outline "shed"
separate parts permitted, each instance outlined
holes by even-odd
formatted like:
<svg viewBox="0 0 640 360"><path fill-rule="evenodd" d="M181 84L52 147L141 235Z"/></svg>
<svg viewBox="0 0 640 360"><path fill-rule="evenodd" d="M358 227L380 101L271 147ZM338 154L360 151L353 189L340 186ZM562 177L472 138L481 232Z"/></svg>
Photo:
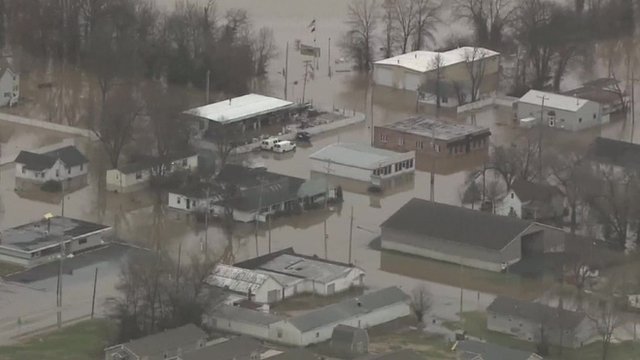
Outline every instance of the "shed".
<svg viewBox="0 0 640 360"><path fill-rule="evenodd" d="M563 129L571 131L577 131L609 122L609 114L603 114L601 105L596 102L576 97L535 90L530 90L515 103L517 119L522 119L534 117L540 122L540 118L545 126ZM541 111L544 111L541 118Z"/></svg>
<svg viewBox="0 0 640 360"><path fill-rule="evenodd" d="M341 324L334 327L329 346L332 352L335 356L346 358L352 358L366 354L368 352L369 340L368 333L366 329L359 328Z"/></svg>
<svg viewBox="0 0 640 360"><path fill-rule="evenodd" d="M162 360L177 356L177 355L204 347L206 343L207 335L202 329L192 324L188 324L177 328L167 330L121 344L112 346L105 349L105 358L110 360L113 359L122 359L135 358L153 360Z"/></svg>

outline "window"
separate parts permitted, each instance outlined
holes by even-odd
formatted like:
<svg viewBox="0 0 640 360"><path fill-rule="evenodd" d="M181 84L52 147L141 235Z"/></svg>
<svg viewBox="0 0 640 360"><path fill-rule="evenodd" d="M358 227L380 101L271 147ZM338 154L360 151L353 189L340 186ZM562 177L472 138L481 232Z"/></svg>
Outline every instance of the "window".
<svg viewBox="0 0 640 360"><path fill-rule="evenodd" d="M80 171L83 171L83 164L81 164L80 167Z"/></svg>
<svg viewBox="0 0 640 360"><path fill-rule="evenodd" d="M448 97L441 97L441 102L446 104L447 102L448 104Z"/></svg>
<svg viewBox="0 0 640 360"><path fill-rule="evenodd" d="M59 177L60 176L59 169L56 169L55 174L56 177Z"/></svg>
<svg viewBox="0 0 640 360"><path fill-rule="evenodd" d="M71 174L71 168L67 168L67 173L70 174Z"/></svg>
<svg viewBox="0 0 640 360"><path fill-rule="evenodd" d="M416 141L416 149L422 149L424 148L424 144L423 141Z"/></svg>
<svg viewBox="0 0 640 360"><path fill-rule="evenodd" d="M26 172L26 170L24 166L23 166L21 170L21 171L24 175Z"/></svg>
<svg viewBox="0 0 640 360"><path fill-rule="evenodd" d="M282 329L277 329L277 334L278 338L282 338L283 334L283 333Z"/></svg>
<svg viewBox="0 0 640 360"><path fill-rule="evenodd" d="M395 166L395 171L397 172L401 170L402 170L402 168L401 163L396 163Z"/></svg>
<svg viewBox="0 0 640 360"><path fill-rule="evenodd" d="M580 124L582 122L582 118L579 118L578 121Z"/></svg>
<svg viewBox="0 0 640 360"><path fill-rule="evenodd" d="M5 92L4 95L5 98L10 98L11 96L11 92Z"/></svg>
<svg viewBox="0 0 640 360"><path fill-rule="evenodd" d="M595 112L593 115L593 119L596 119L596 115Z"/></svg>
<svg viewBox="0 0 640 360"><path fill-rule="evenodd" d="M441 149L440 151L440 146L441 145L437 144L435 146L435 151L438 153L440 153Z"/></svg>
<svg viewBox="0 0 640 360"><path fill-rule="evenodd" d="M177 197L177 204L181 204L181 197Z"/></svg>
<svg viewBox="0 0 640 360"><path fill-rule="evenodd" d="M400 136L398 139L398 144L401 146L403 146L405 142L404 139L404 137Z"/></svg>
<svg viewBox="0 0 640 360"><path fill-rule="evenodd" d="M316 338L319 338L319 332L316 332Z"/></svg>
<svg viewBox="0 0 640 360"><path fill-rule="evenodd" d="M187 167L188 163L188 160L187 159L183 159L182 161L182 165L183 167Z"/></svg>
<svg viewBox="0 0 640 360"><path fill-rule="evenodd" d="M387 174L391 174L392 172L392 166L390 165L389 164L386 168Z"/></svg>
<svg viewBox="0 0 640 360"><path fill-rule="evenodd" d="M85 244L87 243L87 239L85 238L81 238L83 239L79 239L78 242L79 245Z"/></svg>
<svg viewBox="0 0 640 360"><path fill-rule="evenodd" d="M513 192L510 194L512 200L513 198L514 200L514 193Z"/></svg>
<svg viewBox="0 0 640 360"><path fill-rule="evenodd" d="M388 135L381 134L380 137L381 142L386 143L388 142Z"/></svg>
<svg viewBox="0 0 640 360"><path fill-rule="evenodd" d="M140 180L142 177L142 173L140 172L136 172L136 180Z"/></svg>

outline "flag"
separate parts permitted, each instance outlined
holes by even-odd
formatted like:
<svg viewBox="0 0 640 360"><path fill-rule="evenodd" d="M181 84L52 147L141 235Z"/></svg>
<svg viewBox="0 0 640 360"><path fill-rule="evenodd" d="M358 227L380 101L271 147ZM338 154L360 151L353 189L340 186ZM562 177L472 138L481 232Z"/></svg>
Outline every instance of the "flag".
<svg viewBox="0 0 640 360"><path fill-rule="evenodd" d="M315 20L314 18L308 26L308 28L316 27L315 26L316 22L316 18Z"/></svg>

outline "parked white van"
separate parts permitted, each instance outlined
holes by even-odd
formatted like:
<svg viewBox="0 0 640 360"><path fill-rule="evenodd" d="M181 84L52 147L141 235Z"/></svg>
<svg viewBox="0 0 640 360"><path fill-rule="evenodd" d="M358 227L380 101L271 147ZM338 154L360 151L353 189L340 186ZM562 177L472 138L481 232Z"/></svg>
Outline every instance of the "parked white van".
<svg viewBox="0 0 640 360"><path fill-rule="evenodd" d="M276 143L273 147L273 151L275 152L282 153L290 151L294 151L296 148L296 144L290 141L281 141Z"/></svg>
<svg viewBox="0 0 640 360"><path fill-rule="evenodd" d="M273 150L275 144L281 141L276 137L271 137L261 141L260 148L264 150Z"/></svg>

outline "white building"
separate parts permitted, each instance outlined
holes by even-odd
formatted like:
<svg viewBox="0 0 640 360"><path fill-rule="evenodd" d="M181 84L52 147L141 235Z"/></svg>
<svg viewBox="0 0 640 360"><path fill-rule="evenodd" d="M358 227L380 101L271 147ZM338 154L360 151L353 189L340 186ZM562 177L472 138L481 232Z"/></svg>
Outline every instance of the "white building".
<svg viewBox="0 0 640 360"><path fill-rule="evenodd" d="M311 171L319 173L351 179L379 185L385 180L401 175L415 172L415 151L401 153L372 147L364 144L348 143L337 143L328 146L310 155L311 165Z"/></svg>
<svg viewBox="0 0 640 360"><path fill-rule="evenodd" d="M74 146L70 145L59 148L43 153L35 153L27 151L21 151L14 161L16 166L16 187L21 188L23 183L42 184L48 181L59 181L64 189L74 179L86 176L88 169L88 159Z"/></svg>
<svg viewBox="0 0 640 360"><path fill-rule="evenodd" d="M348 264L297 254L290 247L283 250L238 263L233 266L219 265L207 281L211 285L216 286L258 303L274 303L293 296L310 293L322 296L328 296L354 288L363 286L365 273L362 269Z"/></svg>
<svg viewBox="0 0 640 360"><path fill-rule="evenodd" d="M540 122L542 110L542 123L546 126L569 130L570 131L577 131L609 122L609 114L603 114L601 105L593 101L570 96L535 90L530 90L515 103L516 111L516 116L519 121L526 122L530 119L535 119L536 124ZM544 108L542 103L544 98Z"/></svg>
<svg viewBox="0 0 640 360"><path fill-rule="evenodd" d="M462 47L443 52L423 51L415 51L374 62L373 76L374 84L412 92L419 91L424 93L423 101L430 103L437 103L436 92L440 94L440 104L444 107L453 107L459 104L458 98L462 97L468 101L472 82L471 73L482 79L480 83L474 84L481 98L495 94L498 86L498 78L500 63L500 54L494 51L482 48Z"/></svg>
<svg viewBox="0 0 640 360"><path fill-rule="evenodd" d="M330 340L334 329L337 325L344 325L361 328L368 328L389 322L410 315L411 311L409 297L397 287L389 287L323 307L289 319L257 311L226 305L219 306L207 319L208 324L217 329L252 336L272 342L280 343L292 346L305 346Z"/></svg>
<svg viewBox="0 0 640 360"><path fill-rule="evenodd" d="M7 61L0 62L0 107L7 106L13 106L18 102L20 94L20 75L15 71L13 67L9 65Z"/></svg>
<svg viewBox="0 0 640 360"><path fill-rule="evenodd" d="M108 191L121 192L127 192L136 191L146 187L153 176L161 174L167 175L177 171L195 171L198 167L198 155L194 152L187 152L169 157L168 164L163 164L161 160L155 157L146 157L135 162L118 166L118 168L107 170L106 177L106 186Z"/></svg>

